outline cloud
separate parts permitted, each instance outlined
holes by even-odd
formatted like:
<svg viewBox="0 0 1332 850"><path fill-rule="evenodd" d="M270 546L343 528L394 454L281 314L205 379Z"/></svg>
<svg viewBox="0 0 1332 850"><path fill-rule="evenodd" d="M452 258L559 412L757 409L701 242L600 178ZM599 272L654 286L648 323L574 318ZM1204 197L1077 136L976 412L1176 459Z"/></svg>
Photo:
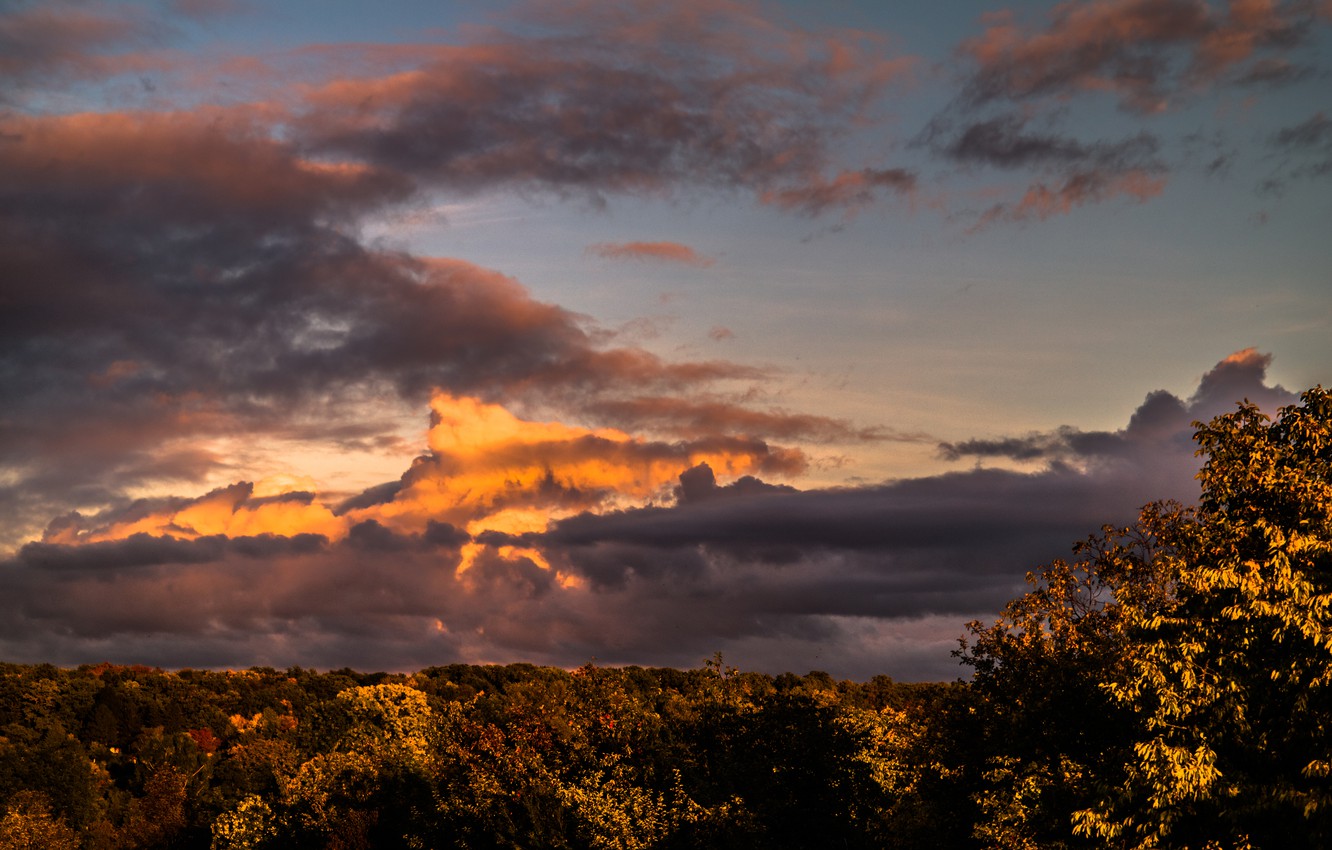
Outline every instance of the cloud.
<svg viewBox="0 0 1332 850"><path fill-rule="evenodd" d="M766 190L761 196L761 202L784 209L798 211L810 216L819 216L831 209L842 209L847 216L875 201L875 189L887 189L897 194L910 196L917 188L917 178L914 172L902 168L884 169L866 169L856 171L842 171L830 180L813 179L802 185Z"/></svg>
<svg viewBox="0 0 1332 850"><path fill-rule="evenodd" d="M1310 61L1316 16L1311 3L1232 0L1223 6L1203 0L1098 0L1055 5L1044 21L1022 20L1010 10L985 15L983 33L960 43L957 52L966 65L958 96L928 124L914 142L946 161L969 169L988 167L1031 172L1031 179L1022 193L975 212L971 233L996 224L1048 219L1087 205L1122 198L1142 203L1163 194L1172 170L1193 160L1188 139L1183 150L1166 157L1161 137L1145 131L1116 140L1083 141L1056 130L1076 111L1093 109L1097 100L1109 95L1123 111L1145 117L1183 108L1208 95L1238 87L1295 85L1313 77L1318 69ZM1204 168L1208 175L1222 174L1233 158L1213 155ZM1287 178L1279 174L1267 181L1267 189L1279 191ZM987 193L1008 195L1010 190L995 188Z"/></svg>
<svg viewBox="0 0 1332 850"><path fill-rule="evenodd" d="M0 116L0 273L11 283L0 327L0 370L7 376L0 397L10 415L0 425L0 464L10 471L0 495L18 521L6 533L23 535L43 515L116 503L134 489L221 474L226 460L202 446L200 440L266 434L279 439L377 441L391 432L385 401L417 406L436 388L570 408L623 393L701 391L718 381L762 381L764 371L723 361L669 362L638 347L610 345L611 337L580 316L534 299L516 280L458 259L417 257L367 246L355 237L362 216L413 198L411 181L376 167L306 159L294 145L269 136L261 117L248 109L201 109L194 112Z"/></svg>
<svg viewBox="0 0 1332 850"><path fill-rule="evenodd" d="M470 534L540 530L555 518L589 510L604 510L668 496L681 471L704 463L730 477L754 473L786 477L801 473L807 463L801 451L772 446L756 438L711 431L691 439L668 442L644 438L611 428L590 429L554 421L525 421L501 406L439 392L433 399L427 453L419 457L398 481L373 487L337 505L327 505L300 480L271 479L262 483L239 482L194 498L142 499L86 516L72 512L50 522L42 539L45 544L89 545L144 536L184 540L263 535L313 535L335 541L372 534L371 528L407 534L426 534L432 522L467 528Z"/></svg>
<svg viewBox="0 0 1332 850"><path fill-rule="evenodd" d="M99 88L116 98L125 100L127 91L151 96L157 91L153 78L180 72L179 57L169 46L187 36L191 26L215 17L245 11L244 0L148 0L144 2L86 2L82 0L11 0L0 7L0 104L24 109L36 101L43 110L67 96L59 87L75 84L88 88Z"/></svg>
<svg viewBox="0 0 1332 850"><path fill-rule="evenodd" d="M748 670L828 669L836 675L950 678L958 672L948 653L967 618L991 616L1021 588L1026 570L1067 553L1070 544L1104 524L1128 522L1141 504L1158 497L1194 498L1192 419L1224 412L1243 396L1269 407L1294 400L1292 394L1264 382L1270 357L1246 348L1209 369L1187 401L1160 390L1149 394L1121 431L1085 433L1072 428L1022 438L964 441L948 449L956 458L1014 457L1039 464L1036 470L976 469L870 486L806 491L761 480L774 471L763 453L718 455L698 446L657 444L618 432L525 420L474 400L438 397L430 452L394 487L339 515L342 531L332 534L211 533L267 511L309 511L319 499L299 492L256 497L248 484L83 522L68 517L47 542L29 544L0 566L0 650L9 658L75 663L105 659L176 666L253 664L414 668L447 659L575 664L586 662L691 665L719 649ZM524 523L523 510L535 507L545 520ZM106 540L110 521L127 536Z"/></svg>
<svg viewBox="0 0 1332 850"><path fill-rule="evenodd" d="M1311 78L1317 73L1317 69L1312 65L1290 62L1284 59L1274 58L1267 58L1256 62L1242 75L1235 81L1240 85L1264 86L1270 88L1277 88L1305 81Z"/></svg>
<svg viewBox="0 0 1332 850"><path fill-rule="evenodd" d="M120 569L132 569L174 564L212 563L230 552L254 560L284 555L319 552L325 548L328 540L320 535L305 533L287 536L271 535L229 537L216 535L187 539L136 532L122 539L78 545L40 542L26 543L17 556L21 562L36 569L73 573L94 573Z"/></svg>
<svg viewBox="0 0 1332 850"><path fill-rule="evenodd" d="M248 0L169 0L168 5L171 10L191 18L202 19L232 15L251 11L253 7Z"/></svg>
<svg viewBox="0 0 1332 850"><path fill-rule="evenodd" d="M740 407L723 399L702 397L650 396L645 395L597 401L589 405L588 411L605 421L627 423L651 423L655 429L676 435L696 438L710 434L758 434L786 440L801 440L819 443L840 442L870 442L884 440L903 442L928 442L932 439L926 434L901 432L881 427L861 427L847 421L818 415Z"/></svg>
<svg viewBox="0 0 1332 850"><path fill-rule="evenodd" d="M598 243L588 246L587 252L605 259L618 260L641 260L689 265L706 268L714 264L715 259L698 253L689 246L673 242L649 242L635 241L620 243Z"/></svg>
<svg viewBox="0 0 1332 850"><path fill-rule="evenodd" d="M590 429L559 423L521 420L502 407L440 394L432 403L433 423L429 436L430 454L416 461L390 503L350 513L354 517L370 516L396 527L417 528L433 517L466 526L473 531L542 530L551 519L585 510L602 510L640 502L667 492L682 470L705 462L731 476L754 472L787 476L802 472L806 461L800 452L773 447L753 438L710 435L672 443L648 440L611 428Z"/></svg>
<svg viewBox="0 0 1332 850"><path fill-rule="evenodd" d="M864 205L878 187L896 188L873 171L845 172L829 181L825 174L838 171L831 143L854 125L884 87L908 73L911 60L886 56L883 46L861 32L805 32L740 3L634 3L538 5L525 11L522 36L495 30L473 44L438 46L427 60L398 73L339 79L311 89L291 125L304 144L335 158L348 158L463 192L501 187L576 195L598 205L617 192L668 194L691 188L742 190L790 207L786 193L814 193L818 202L797 204L809 212Z"/></svg>
<svg viewBox="0 0 1332 850"><path fill-rule="evenodd" d="M1332 123L1322 111L1316 113L1303 123L1280 130L1275 136L1274 144L1287 149L1325 151L1329 144L1329 138L1332 138Z"/></svg>
<svg viewBox="0 0 1332 850"><path fill-rule="evenodd" d="M85 519L77 514L67 515L49 525L43 537L43 543L98 543L143 536L189 540L219 537L282 536L313 535L322 538L340 538L346 534L344 522L316 500L314 493L299 491L282 493L272 496L256 496L254 484L241 482L192 499L139 500L127 506Z"/></svg>
<svg viewBox="0 0 1332 850"><path fill-rule="evenodd" d="M31 79L48 86L54 81L89 77L133 68L139 58L132 53L133 48L145 45L163 34L166 28L143 8L129 5L91 4L64 1L32 3L19 1L0 12L0 103L15 97L15 89L21 90Z"/></svg>
<svg viewBox="0 0 1332 850"><path fill-rule="evenodd" d="M1054 134L1027 132L1029 118L1014 113L972 122L954 134L946 123L937 120L927 131L926 139L936 153L961 164L990 166L1002 168L1072 168L1093 166L1104 171L1121 172L1131 169L1145 169L1159 166L1156 159L1161 144L1155 137L1145 132L1113 143L1106 142L1084 143L1075 139Z"/></svg>
<svg viewBox="0 0 1332 850"><path fill-rule="evenodd" d="M693 664L717 650L743 649L747 666L816 667L834 649L849 674L941 675L959 621L994 609L1017 588L1023 572L1103 521L1129 517L1140 500L1186 492L1192 458L1180 417L1262 388L1264 357L1244 352L1210 372L1191 401L1153 394L1121 432L1075 431L960 441L941 450L957 460L1024 458L1036 471L980 469L869 487L799 491L790 486L809 461L798 445L935 439L779 408L764 398L771 371L725 360L666 359L584 317L536 298L515 278L459 259L410 255L371 238L369 224L478 193L513 192L604 204L619 198L727 192L794 214L849 216L886 197L917 201L924 172L843 158L915 64L865 33L803 29L746 3L709 1L526 5L504 28L478 29L454 44L315 46L226 64L226 86L159 50L182 33L138 5L19 3L0 14L7 111L0 113L0 475L0 539L20 548L0 565L0 649L6 657L67 663L108 658L173 665L423 666L441 659ZM930 148L950 169L1009 168L1029 176L1024 193L981 212L981 223L1040 219L1108 198L1150 199L1166 185L1154 135L1079 140L1038 119L1043 102L1104 88L1136 111L1211 80L1276 81L1293 73L1304 13L1237 1L1224 15L1195 4L1160 1L1063 6L1042 33L997 20L963 51L971 60L968 94ZM320 494L310 482L239 482L285 445L378 450L406 441L401 416L430 404L434 415L425 450L396 481ZM144 68L168 69L150 110L61 111L82 85L113 87ZM1322 114L1272 137L1285 154L1318 163ZM606 254L702 263L708 259L675 242L598 245ZM184 0L169 5L201 17L230 4Z"/></svg>
<svg viewBox="0 0 1332 850"><path fill-rule="evenodd" d="M766 381L767 371L719 360L672 362L618 339L586 318L536 300L514 279L460 260L412 256L373 244L360 231L370 219L408 212L440 192L537 191L601 202L615 194L656 195L695 190L748 192L763 201L811 213L859 208L881 189L900 192L909 180L893 170L839 171L834 145L912 65L864 33L807 31L738 3L643 3L536 7L506 30L479 30L471 43L303 49L265 59L267 69L290 69L278 90L256 77L233 90L256 95L248 102L189 87L154 99L155 109L71 113L39 108L44 91L23 89L21 109L0 115L0 276L11 282L0 326L0 400L8 414L0 426L0 506L14 518L0 539L22 540L45 515L126 505L134 494L180 483L227 480L229 458L209 441L330 440L368 445L396 439L395 417L424 403L435 389L569 414L587 405L651 396L707 394L716 416L729 411L755 440L792 431L793 417L745 413L744 395L724 399L720 384ZM139 6L19 4L0 16L9 77L58 86L73 74L121 74L103 61L181 35ZM672 243L641 243L614 251L704 264L710 259ZM227 11L215 3L176 4L192 17ZM633 428L634 405L620 404L616 422ZM691 427L675 417L676 437Z"/></svg>
<svg viewBox="0 0 1332 850"><path fill-rule="evenodd" d="M1282 59L1281 54L1303 44L1314 18L1307 3L1279 4L1265 0L1231 0L1224 12L1201 0L1097 0L1087 3L1060 5L1050 12L1046 27L1035 30L1024 28L1008 12L992 16L983 34L961 44L961 53L977 65L966 85L966 97L973 103L1051 98L1086 92L1107 92L1116 97L1121 108L1140 113L1153 113L1169 108L1174 100L1215 84L1251 77L1259 63Z"/></svg>
<svg viewBox="0 0 1332 850"><path fill-rule="evenodd" d="M1273 174L1264 184L1265 190L1281 193L1290 181L1300 179L1317 179L1332 175L1332 120L1320 110L1304 121L1281 129L1271 136L1268 145L1280 158Z"/></svg>
<svg viewBox="0 0 1332 850"><path fill-rule="evenodd" d="M972 231L987 227L998 221L1042 220L1068 212L1077 207L1126 195L1141 203L1161 193L1166 185L1165 166L1158 156L1161 142L1154 136L1145 132L1114 142L1085 142L1050 132L1029 131L1030 116L1007 114L982 120L968 119L960 129L953 128L952 121L938 116L918 140L938 156L967 167L992 167L1010 170L1020 169L1040 175L1017 201L999 202L981 213Z"/></svg>
<svg viewBox="0 0 1332 850"><path fill-rule="evenodd" d="M1052 184L1041 182L1032 184L1018 201L995 204L983 212L971 230L975 232L1001 221L1014 222L1032 220L1044 220L1056 215L1065 214L1078 207L1124 195L1141 203L1163 193L1167 179L1147 171L1134 169L1118 174L1092 170L1076 170Z"/></svg>
<svg viewBox="0 0 1332 850"><path fill-rule="evenodd" d="M1151 392L1124 429L1113 432L1084 432L1068 426L1052 432L996 439L978 439L938 445L941 456L951 461L972 457L978 461L1001 458L1023 462L1041 461L1090 469L1127 464L1149 470L1157 461L1173 464L1166 474L1154 473L1162 490L1161 496L1187 501L1190 495L1179 488L1187 481L1181 473L1191 465L1193 422L1206 421L1241 400L1251 401L1270 413L1297 400L1294 394L1279 386L1269 387L1263 382L1272 357L1249 347L1231 354L1202 376L1196 392L1185 401L1163 390Z"/></svg>

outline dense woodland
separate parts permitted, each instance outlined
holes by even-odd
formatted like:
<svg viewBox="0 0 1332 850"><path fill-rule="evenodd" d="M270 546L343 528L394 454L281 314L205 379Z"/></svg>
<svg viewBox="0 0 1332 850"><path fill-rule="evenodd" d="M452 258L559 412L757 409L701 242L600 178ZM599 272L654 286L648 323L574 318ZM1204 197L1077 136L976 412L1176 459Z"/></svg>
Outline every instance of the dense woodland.
<svg viewBox="0 0 1332 850"><path fill-rule="evenodd" d="M113 666L0 665L0 848L492 848L1075 847L1274 848L1332 845L1332 394L1316 387L1272 421L1250 405L1198 427L1201 493L1197 505L1149 504L1131 527L1106 527L1030 577L1031 591L1012 602L994 624L970 623L957 655L967 678L948 685L836 681L824 673L773 676L730 670L719 656L694 670L450 665L404 674L259 669L220 672Z"/></svg>

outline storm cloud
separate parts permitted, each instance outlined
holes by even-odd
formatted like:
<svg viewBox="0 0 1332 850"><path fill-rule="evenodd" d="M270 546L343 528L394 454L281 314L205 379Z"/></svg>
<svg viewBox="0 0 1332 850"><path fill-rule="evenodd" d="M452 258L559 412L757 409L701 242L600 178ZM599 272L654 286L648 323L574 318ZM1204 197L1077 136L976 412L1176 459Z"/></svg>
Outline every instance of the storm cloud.
<svg viewBox="0 0 1332 850"><path fill-rule="evenodd" d="M453 451L475 451L478 461L460 461L445 444L404 478L406 485L355 507L328 535L299 530L323 522L309 493L256 499L244 485L170 506L176 531L133 532L165 506L148 504L100 522L102 542L57 542L78 539L68 522L53 530L49 542L28 544L0 568L5 629L0 643L9 657L77 662L105 658L171 665L187 655L214 663L334 666L356 657L403 669L448 658L515 659L573 666L588 661L690 665L718 650L753 669L817 668L859 678L883 672L903 678L951 678L956 669L948 654L967 619L991 616L1022 589L1025 571L1068 553L1071 544L1107 524L1128 524L1141 505L1159 498L1193 499L1193 421L1234 408L1222 399L1248 397L1268 410L1296 399L1263 379L1271 358L1246 349L1209 370L1190 399L1152 391L1119 432L1084 433L1068 428L1050 434L943 445L953 456L1039 461L1034 469L980 468L863 487L802 490L732 473L722 485L710 464L679 456L673 499L623 508L558 485L575 480L556 457L556 443L523 441L552 471L529 491L516 490L514 441L489 446L464 438ZM258 513L282 511L293 524L289 535L204 533L187 540L181 517L212 518L215 525L197 530L253 528ZM482 486L481 458L503 458L506 501L456 513ZM425 480L431 493L464 486L453 499L456 523L443 522L448 505L416 514L396 508L416 503L411 488ZM531 528L509 522L512 506L542 507L546 520ZM572 432L561 431L568 450L611 457ZM624 484L602 471L598 478L611 491Z"/></svg>

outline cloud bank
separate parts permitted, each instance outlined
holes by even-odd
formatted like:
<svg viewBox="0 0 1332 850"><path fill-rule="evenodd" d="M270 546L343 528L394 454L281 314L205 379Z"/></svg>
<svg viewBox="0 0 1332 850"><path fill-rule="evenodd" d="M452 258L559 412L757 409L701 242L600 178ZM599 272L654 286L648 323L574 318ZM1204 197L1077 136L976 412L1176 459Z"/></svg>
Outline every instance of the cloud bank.
<svg viewBox="0 0 1332 850"><path fill-rule="evenodd" d="M522 420L497 406L457 397L436 397L429 450L396 482L339 506L299 490L260 497L244 482L192 499L146 501L90 517L65 516L52 523L43 542L28 543L0 567L0 645L7 657L68 663L107 659L166 665L365 665L406 669L456 658L496 661L521 659L570 666L585 662L690 665L718 650L757 670L826 669L840 676L950 679L957 671L948 654L967 618L988 615L1021 590L1021 575L1106 523L1127 523L1140 505L1157 498L1193 498L1193 421L1232 409L1232 398L1247 397L1271 410L1296 398L1263 380L1270 358L1247 349L1216 365L1188 399L1153 391L1119 431L1038 434L940 445L949 458L1026 460L1033 469L984 468L855 488L801 490L763 478L792 471L799 459L752 443L704 441L661 444L622 432Z"/></svg>

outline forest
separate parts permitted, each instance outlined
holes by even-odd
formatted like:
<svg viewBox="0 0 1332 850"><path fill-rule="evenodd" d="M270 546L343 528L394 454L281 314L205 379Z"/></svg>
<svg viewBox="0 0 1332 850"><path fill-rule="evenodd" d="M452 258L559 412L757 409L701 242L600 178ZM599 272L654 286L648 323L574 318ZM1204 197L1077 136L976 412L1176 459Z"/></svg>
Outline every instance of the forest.
<svg viewBox="0 0 1332 850"><path fill-rule="evenodd" d="M771 675L734 670L719 655L692 669L446 665L406 674L259 668L242 671L162 670L133 666L0 665L0 848L712 848L1275 848L1332 846L1332 395L1318 386L1270 419L1250 403L1197 427L1200 493L1196 504L1151 503L1128 527L1106 526L1027 578L1031 588L992 622L960 625L959 679L952 683L850 682L821 673Z"/></svg>

